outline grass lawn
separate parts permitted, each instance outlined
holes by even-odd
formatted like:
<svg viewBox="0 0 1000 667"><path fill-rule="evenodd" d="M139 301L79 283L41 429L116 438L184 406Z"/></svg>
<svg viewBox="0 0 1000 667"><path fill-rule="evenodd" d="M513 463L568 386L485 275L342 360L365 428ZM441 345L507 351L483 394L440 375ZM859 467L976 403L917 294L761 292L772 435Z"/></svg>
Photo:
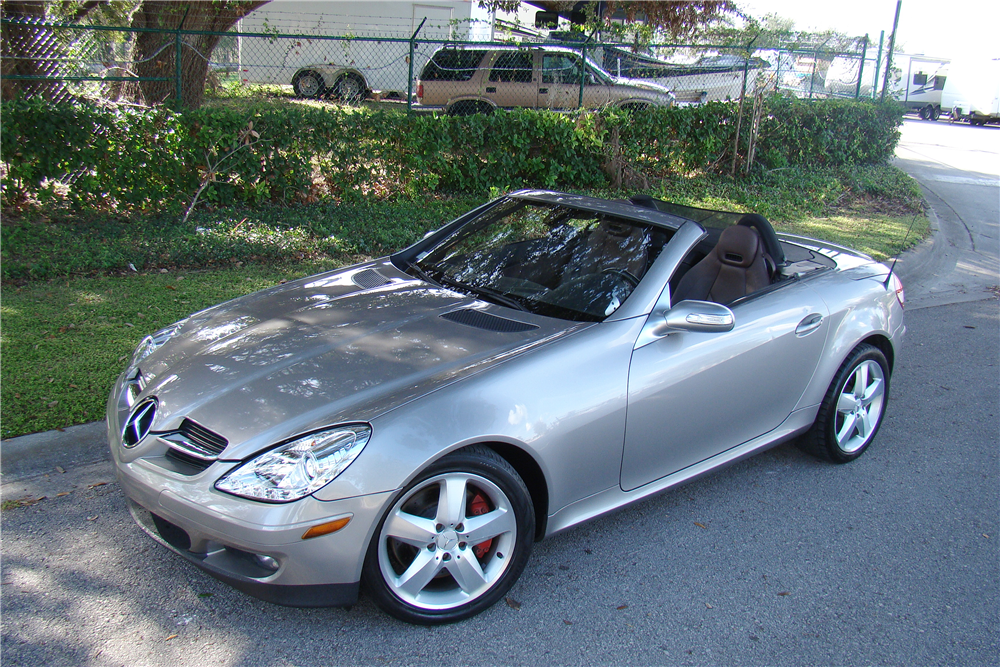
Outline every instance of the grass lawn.
<svg viewBox="0 0 1000 667"><path fill-rule="evenodd" d="M377 204L325 205L287 209L197 211L186 228L168 217L123 217L35 211L14 219L6 215L3 226L3 282L0 306L0 435L4 438L103 419L108 391L136 345L146 335L202 308L288 280L390 252L415 240L487 198L463 196ZM853 247L883 260L898 253L913 220L907 246L927 236L928 224L915 186L889 166L882 171L785 182L781 178L753 185L723 181L679 182L651 194L679 202L726 210L757 210L772 219L778 231L822 238ZM618 198L621 193L593 193Z"/></svg>

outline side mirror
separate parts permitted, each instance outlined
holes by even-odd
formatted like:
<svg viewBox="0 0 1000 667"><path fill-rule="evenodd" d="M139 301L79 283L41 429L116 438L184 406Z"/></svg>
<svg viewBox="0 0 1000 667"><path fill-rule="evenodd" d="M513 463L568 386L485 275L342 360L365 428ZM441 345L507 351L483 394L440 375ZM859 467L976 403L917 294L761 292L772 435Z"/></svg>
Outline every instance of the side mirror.
<svg viewBox="0 0 1000 667"><path fill-rule="evenodd" d="M735 318L733 312L727 307L717 303L702 301L686 300L673 305L664 315L664 328L669 331L690 331L695 332L718 333L731 331L735 325Z"/></svg>

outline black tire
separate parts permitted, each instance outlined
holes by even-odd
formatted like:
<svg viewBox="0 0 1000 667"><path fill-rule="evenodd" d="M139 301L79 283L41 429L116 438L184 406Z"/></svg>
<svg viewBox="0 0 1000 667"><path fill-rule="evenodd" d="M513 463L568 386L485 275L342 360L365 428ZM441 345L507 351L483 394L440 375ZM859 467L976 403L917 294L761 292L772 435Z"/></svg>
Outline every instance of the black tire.
<svg viewBox="0 0 1000 667"><path fill-rule="evenodd" d="M864 343L854 349L841 366L834 378L823 400L812 428L798 440L798 445L806 452L837 463L847 463L860 457L873 441L883 420L889 397L890 372L888 363L882 351L870 344Z"/></svg>
<svg viewBox="0 0 1000 667"><path fill-rule="evenodd" d="M473 446L454 452L433 463L395 497L372 537L363 568L363 582L378 607L402 621L424 625L451 623L474 616L499 601L518 579L529 557L534 540L535 520L532 499L522 479L508 462L487 447ZM445 488L455 492L445 499L460 499L443 507L440 501Z"/></svg>
<svg viewBox="0 0 1000 667"><path fill-rule="evenodd" d="M926 107L921 107L918 112L920 119L925 120L929 119L928 118L928 108Z"/></svg>
<svg viewBox="0 0 1000 667"><path fill-rule="evenodd" d="M941 116L941 108L936 106L931 109L930 116L931 121L938 121Z"/></svg>
<svg viewBox="0 0 1000 667"><path fill-rule="evenodd" d="M295 95L302 98L311 99L316 99L322 97L325 92L325 85L323 77L317 72L310 70L303 70L296 73L292 80L292 84Z"/></svg>
<svg viewBox="0 0 1000 667"><path fill-rule="evenodd" d="M357 103L367 98L368 94L368 89L363 79L359 76L355 74L346 74L338 78L333 87L333 96L340 101L348 103Z"/></svg>

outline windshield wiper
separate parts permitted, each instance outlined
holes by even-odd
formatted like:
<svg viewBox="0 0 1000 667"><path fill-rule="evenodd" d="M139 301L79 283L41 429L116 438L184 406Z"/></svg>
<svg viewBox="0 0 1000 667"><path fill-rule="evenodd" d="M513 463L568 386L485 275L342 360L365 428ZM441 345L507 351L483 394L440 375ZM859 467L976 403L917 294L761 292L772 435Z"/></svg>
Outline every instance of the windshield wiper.
<svg viewBox="0 0 1000 667"><path fill-rule="evenodd" d="M439 276L439 281L443 284L453 287L462 291L469 292L490 301L493 301L503 305L527 312L528 308L524 304L505 294L491 288L473 285L459 281L442 272Z"/></svg>
<svg viewBox="0 0 1000 667"><path fill-rule="evenodd" d="M440 285L441 283L433 278L415 262L409 262L408 267L417 277L429 283Z"/></svg>

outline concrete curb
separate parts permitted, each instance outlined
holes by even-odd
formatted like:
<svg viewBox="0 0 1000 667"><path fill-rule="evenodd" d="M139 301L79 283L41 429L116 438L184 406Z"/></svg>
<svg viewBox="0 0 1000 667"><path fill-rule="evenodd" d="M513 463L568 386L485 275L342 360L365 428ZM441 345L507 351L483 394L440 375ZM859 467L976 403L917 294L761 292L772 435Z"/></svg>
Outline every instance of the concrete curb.
<svg viewBox="0 0 1000 667"><path fill-rule="evenodd" d="M110 460L110 451L108 445L105 422L99 421L58 430L27 435L0 441L0 463L2 467L2 481L3 485L57 471L57 466L64 470Z"/></svg>

